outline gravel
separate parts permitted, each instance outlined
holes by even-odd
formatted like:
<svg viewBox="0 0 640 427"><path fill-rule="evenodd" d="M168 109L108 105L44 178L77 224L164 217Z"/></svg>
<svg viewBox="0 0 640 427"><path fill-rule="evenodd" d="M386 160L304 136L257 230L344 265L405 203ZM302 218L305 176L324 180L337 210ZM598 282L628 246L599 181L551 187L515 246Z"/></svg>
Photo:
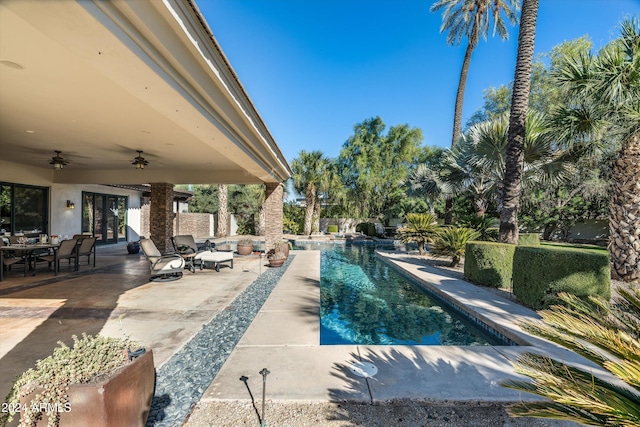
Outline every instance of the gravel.
<svg viewBox="0 0 640 427"><path fill-rule="evenodd" d="M146 427L172 427L181 425L202 396L288 267L296 255L291 254L283 266L279 268L268 269L244 290L233 302L207 324L179 351L157 370L155 391Z"/></svg>
<svg viewBox="0 0 640 427"><path fill-rule="evenodd" d="M565 421L530 418L512 418L506 412L504 403L486 402L415 402L409 401L389 402L381 404L314 402L267 402L265 410L264 424L260 424L261 402L253 404L249 401L211 401L200 403L184 425L186 427L233 427L252 426L257 427L262 425L284 427L353 427L357 426L376 427L449 427L488 426L533 427L566 427L579 425Z"/></svg>

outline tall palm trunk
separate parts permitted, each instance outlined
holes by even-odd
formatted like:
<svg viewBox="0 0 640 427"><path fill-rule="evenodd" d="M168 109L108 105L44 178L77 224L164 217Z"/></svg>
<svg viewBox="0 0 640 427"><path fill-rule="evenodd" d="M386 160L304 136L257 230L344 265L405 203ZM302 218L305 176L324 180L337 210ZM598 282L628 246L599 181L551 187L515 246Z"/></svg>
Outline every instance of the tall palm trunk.
<svg viewBox="0 0 640 427"><path fill-rule="evenodd" d="M640 282L640 134L636 133L624 145L614 165L613 172L613 179L612 194L610 202L610 241L609 248L613 265L614 274L619 278L628 282Z"/></svg>
<svg viewBox="0 0 640 427"><path fill-rule="evenodd" d="M313 216L312 231L316 232L320 230L320 225L321 205L320 198L316 197L314 205Z"/></svg>
<svg viewBox="0 0 640 427"><path fill-rule="evenodd" d="M502 206L500 213L500 219L499 242L517 244L518 238L518 212L520 201L524 156L524 146L526 127L526 121L530 88L530 80L534 47L538 6L538 0L523 0L518 42L518 48L510 115L504 179Z"/></svg>
<svg viewBox="0 0 640 427"><path fill-rule="evenodd" d="M468 45L466 49L462 67L459 79L454 110L454 118L451 147L455 147L460 137L461 129L461 125L464 97L470 61L473 51L477 45L478 35L477 24L473 29ZM445 211L444 224L449 226L452 222L453 206L453 199L448 197L445 201Z"/></svg>
<svg viewBox="0 0 640 427"><path fill-rule="evenodd" d="M305 197L306 198L305 205L304 235L310 235L312 230L312 224L316 193L314 184L308 184L306 188Z"/></svg>
<svg viewBox="0 0 640 427"><path fill-rule="evenodd" d="M227 237L229 234L228 225L229 221L228 208L228 186L225 184L218 184L218 232L216 237Z"/></svg>
<svg viewBox="0 0 640 427"><path fill-rule="evenodd" d="M259 236L263 236L265 235L266 225L266 216L265 201L264 201L259 205L258 210L258 220L255 226L256 235Z"/></svg>

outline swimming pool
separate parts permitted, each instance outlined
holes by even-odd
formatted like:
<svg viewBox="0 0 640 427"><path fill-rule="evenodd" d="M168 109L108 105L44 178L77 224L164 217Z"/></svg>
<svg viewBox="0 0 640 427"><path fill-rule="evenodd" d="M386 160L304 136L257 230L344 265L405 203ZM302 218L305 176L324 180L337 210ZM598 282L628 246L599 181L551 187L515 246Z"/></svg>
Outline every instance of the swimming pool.
<svg viewBox="0 0 640 427"><path fill-rule="evenodd" d="M436 296L427 294L390 266L376 259L374 246L367 245L347 245L321 249L320 317L320 345L352 344L367 345L441 345L466 346L507 345L496 337L481 330L469 319L459 314Z"/></svg>

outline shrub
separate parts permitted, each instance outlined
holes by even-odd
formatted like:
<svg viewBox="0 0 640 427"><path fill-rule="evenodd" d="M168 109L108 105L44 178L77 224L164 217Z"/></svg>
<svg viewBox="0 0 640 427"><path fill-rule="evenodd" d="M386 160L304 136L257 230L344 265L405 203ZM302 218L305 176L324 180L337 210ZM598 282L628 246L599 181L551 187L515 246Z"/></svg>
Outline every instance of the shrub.
<svg viewBox="0 0 640 427"><path fill-rule="evenodd" d="M540 244L540 239L539 234L535 233L520 233L519 236L518 241L518 245L529 246L541 245Z"/></svg>
<svg viewBox="0 0 640 427"><path fill-rule="evenodd" d="M498 228L495 226L500 223L496 218L492 218L487 215L480 217L474 214L461 217L458 222L458 225L474 229L480 233L480 234L477 240L486 241L496 241L498 236Z"/></svg>
<svg viewBox="0 0 640 427"><path fill-rule="evenodd" d="M338 229L339 230L337 225L328 225L328 233L338 233Z"/></svg>
<svg viewBox="0 0 640 427"><path fill-rule="evenodd" d="M398 230L400 240L404 243L417 243L420 254L425 254L425 244L432 241L435 236L437 229L437 217L432 214L411 213L406 216L406 224Z"/></svg>
<svg viewBox="0 0 640 427"><path fill-rule="evenodd" d="M515 250L513 261L513 292L522 303L533 309L546 308L558 302L557 295L562 292L570 293L579 297L592 296L599 296L609 299L610 295L610 265L609 254L601 251L543 246L518 246Z"/></svg>
<svg viewBox="0 0 640 427"><path fill-rule="evenodd" d="M465 278L474 283L485 286L504 288L510 288L513 266L513 256L516 246L504 243L474 241L467 244L465 253L464 272Z"/></svg>
<svg viewBox="0 0 640 427"><path fill-rule="evenodd" d="M375 224L367 222L361 222L363 223L359 223L356 227L356 232L361 232L370 237L376 236L377 232L376 234Z"/></svg>
<svg viewBox="0 0 640 427"><path fill-rule="evenodd" d="M465 253L465 249L468 242L474 240L480 236L480 232L470 228L460 227L447 227L438 231L432 245L432 251L434 255L452 257L451 267L456 267Z"/></svg>

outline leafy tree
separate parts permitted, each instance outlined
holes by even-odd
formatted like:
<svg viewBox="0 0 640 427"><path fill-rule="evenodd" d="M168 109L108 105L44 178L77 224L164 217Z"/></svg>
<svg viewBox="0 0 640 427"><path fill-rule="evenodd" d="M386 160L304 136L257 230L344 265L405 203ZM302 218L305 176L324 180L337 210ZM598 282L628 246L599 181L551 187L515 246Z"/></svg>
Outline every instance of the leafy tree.
<svg viewBox="0 0 640 427"><path fill-rule="evenodd" d="M337 172L341 177L350 205L351 212L354 216L364 218L382 218L385 211L398 201L396 190L402 188L411 166L415 163L420 152L419 148L422 140L422 134L419 128L411 128L407 125L399 125L391 127L385 136L385 125L380 117L374 117L354 126L354 134L344 144L337 160Z"/></svg>
<svg viewBox="0 0 640 427"><path fill-rule="evenodd" d="M595 426L640 426L640 287L619 288L620 295L611 303L599 297L591 297L588 302L566 293L559 295L564 304L539 312L544 323L530 322L523 326L525 330L568 348L597 364L626 386L626 387L581 368L534 353L525 353L518 358L515 368L517 372L532 379L532 381L510 380L503 382L503 386L535 394L550 399L550 401L519 403L508 408L510 415L562 419Z"/></svg>
<svg viewBox="0 0 640 427"><path fill-rule="evenodd" d="M433 240L438 226L437 223L437 218L431 214L409 213L406 217L405 225L398 230L400 240L405 243L417 243L420 255L426 253L425 245Z"/></svg>
<svg viewBox="0 0 640 427"><path fill-rule="evenodd" d="M218 210L217 187L211 184L206 184L204 185L196 185L191 187L194 194L189 201L189 211L197 213L214 213Z"/></svg>
<svg viewBox="0 0 640 427"><path fill-rule="evenodd" d="M518 42L518 49L509 123L508 140L502 197L502 208L500 212L500 220L499 241L513 244L517 244L518 236L518 213L522 183L525 138L530 86L530 78L534 45L538 7L538 0L523 0Z"/></svg>
<svg viewBox="0 0 640 427"><path fill-rule="evenodd" d="M283 204L283 228L290 231L290 233L297 235L302 233L303 231L305 215L305 209L293 202L290 201Z"/></svg>
<svg viewBox="0 0 640 427"><path fill-rule="evenodd" d="M621 37L608 45L595 56L584 54L565 57L554 76L556 80L570 95L568 103L556 111L556 122L567 142L590 150L600 142L618 147L616 160L613 167L610 206L610 250L614 274L626 281L640 281L640 240L637 232L640 228L640 20L634 19L623 22Z"/></svg>

